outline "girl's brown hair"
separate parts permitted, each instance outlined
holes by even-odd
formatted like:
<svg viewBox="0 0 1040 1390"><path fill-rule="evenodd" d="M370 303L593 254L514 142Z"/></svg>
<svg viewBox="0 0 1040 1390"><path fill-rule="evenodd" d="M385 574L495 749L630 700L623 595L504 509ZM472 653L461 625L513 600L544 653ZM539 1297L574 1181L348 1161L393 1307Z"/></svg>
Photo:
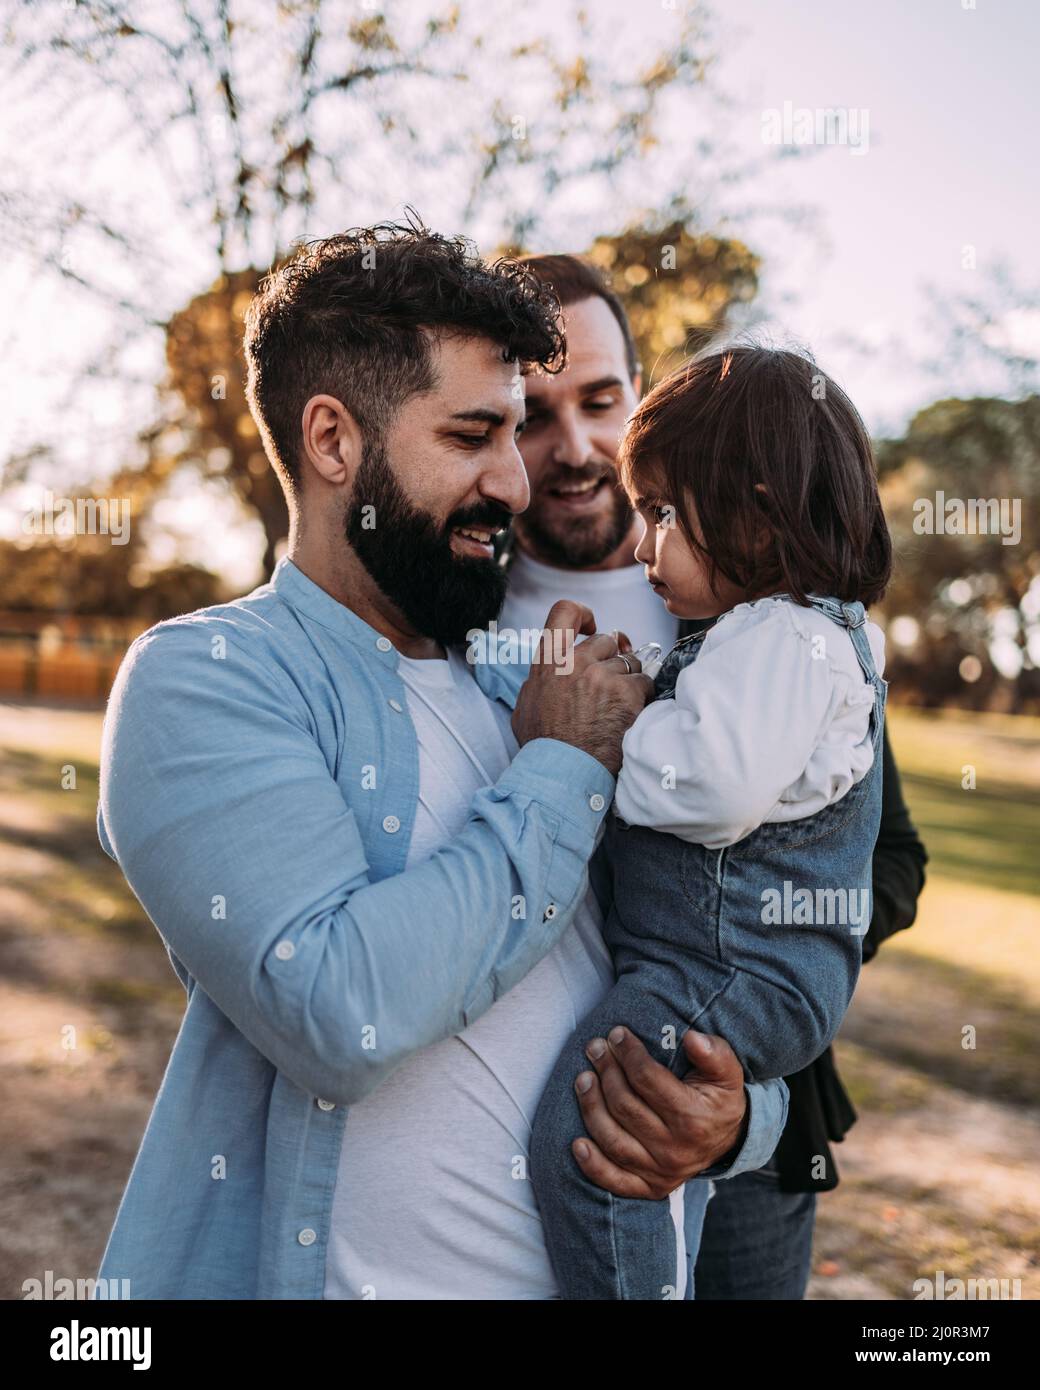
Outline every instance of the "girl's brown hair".
<svg viewBox="0 0 1040 1390"><path fill-rule="evenodd" d="M862 420L846 394L808 359L789 351L742 345L699 357L662 381L643 399L631 419L619 456L620 479L632 497L655 497L674 506L678 523L691 544L708 559L711 587L720 573L754 597L784 591L804 605L810 593L870 604L882 598L891 573L891 543L881 507L872 448ZM700 535L688 506L692 498Z"/></svg>

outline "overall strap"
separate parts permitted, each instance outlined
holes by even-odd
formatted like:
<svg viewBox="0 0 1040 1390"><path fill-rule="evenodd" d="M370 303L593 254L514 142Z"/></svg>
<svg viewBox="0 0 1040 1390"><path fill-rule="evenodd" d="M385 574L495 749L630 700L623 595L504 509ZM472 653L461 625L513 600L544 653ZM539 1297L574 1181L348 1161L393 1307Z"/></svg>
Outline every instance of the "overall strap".
<svg viewBox="0 0 1040 1390"><path fill-rule="evenodd" d="M866 612L861 601L845 602L836 598L808 595L810 605L840 626L844 626L848 630L858 661L867 680L874 684L879 679L876 669L872 652L865 632ZM771 596L794 604L795 600L791 594L779 593Z"/></svg>
<svg viewBox="0 0 1040 1390"><path fill-rule="evenodd" d="M875 746L880 738L887 685L878 674L866 632L866 611L861 601L845 602L836 598L808 595L811 606L847 630L859 664L867 682L872 685L875 693L874 726ZM655 699L673 697L679 671L696 657L703 639L714 623L710 622L685 633L667 655L655 678ZM780 593L769 596L794 604L795 600L791 594Z"/></svg>
<svg viewBox="0 0 1040 1390"><path fill-rule="evenodd" d="M864 605L859 601L845 602L832 598L810 596L810 602L814 608L848 630L858 661L867 680L873 683L877 677L877 671L865 628L867 619Z"/></svg>
<svg viewBox="0 0 1040 1390"><path fill-rule="evenodd" d="M866 610L860 601L846 602L833 598L809 596L812 606L848 631L858 662L868 683L872 685L874 692L874 705L871 718L873 747L877 755L883 732L887 685L878 674L866 632Z"/></svg>
<svg viewBox="0 0 1040 1390"><path fill-rule="evenodd" d="M714 620L692 631L686 631L665 655L654 677L654 699L670 698L674 697L679 672L696 659L704 640L714 623Z"/></svg>

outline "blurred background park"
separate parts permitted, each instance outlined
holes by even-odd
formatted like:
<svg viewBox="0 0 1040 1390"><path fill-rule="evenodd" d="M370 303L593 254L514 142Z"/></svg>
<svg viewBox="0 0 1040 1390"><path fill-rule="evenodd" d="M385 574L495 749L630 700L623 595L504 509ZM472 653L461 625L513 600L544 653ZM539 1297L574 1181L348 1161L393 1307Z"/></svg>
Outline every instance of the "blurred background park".
<svg viewBox="0 0 1040 1390"><path fill-rule="evenodd" d="M1035 1042L1040 1011L1040 393L1040 279L1036 266L1035 73L1040 14L1030 0L885 0L810 6L787 0L559 3L303 0L92 0L3 3L4 169L0 177L2 399L0 437L0 1297L20 1297L25 1278L93 1275L178 1025L183 997L158 937L95 837L97 767L103 702L128 641L154 621L246 592L268 574L285 545L286 509L244 401L240 344L244 310L262 275L298 240L400 215L410 203L435 230L469 235L484 253L572 250L593 258L626 300L649 385L720 333L809 348L859 405L874 438L897 559L893 585L877 618L887 631L892 739L909 804L931 857L919 918L867 967L837 1050L861 1118L837 1152L842 1184L821 1199L811 1298L910 1298L917 1277L1019 1279L1022 1298L1040 1295L1040 1093Z"/></svg>

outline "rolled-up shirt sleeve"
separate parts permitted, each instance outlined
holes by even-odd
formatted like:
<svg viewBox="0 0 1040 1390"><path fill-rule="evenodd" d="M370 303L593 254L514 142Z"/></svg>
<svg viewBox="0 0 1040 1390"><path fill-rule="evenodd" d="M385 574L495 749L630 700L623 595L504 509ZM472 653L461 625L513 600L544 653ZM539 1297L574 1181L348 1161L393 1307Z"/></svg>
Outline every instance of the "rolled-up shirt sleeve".
<svg viewBox="0 0 1040 1390"><path fill-rule="evenodd" d="M780 1077L761 1082L746 1083L744 1088L748 1106L744 1139L728 1164L721 1160L698 1175L702 1178L728 1179L762 1167L775 1151L785 1127L789 1110L789 1091L785 1081Z"/></svg>
<svg viewBox="0 0 1040 1390"><path fill-rule="evenodd" d="M372 882L360 830L318 743L308 705L286 670L245 647L221 663L209 659L209 637L191 622L165 626L137 640L124 662L111 695L102 750L99 833L170 950L190 976L256 1048L300 1087L338 1103L352 1104L369 1092L410 1053L463 1030L524 976L557 942L586 891L587 867L615 781L596 758L553 739L527 743L496 783L475 795L467 825L450 843L414 868Z"/></svg>
<svg viewBox="0 0 1040 1390"><path fill-rule="evenodd" d="M664 831L691 842L718 849L737 842L765 821L786 790L803 774L831 708L835 690L828 661L814 658L812 642L793 625L783 603L766 608L716 644L710 634L696 661L679 672L674 696L649 704L625 734L615 802L618 815L627 822Z"/></svg>

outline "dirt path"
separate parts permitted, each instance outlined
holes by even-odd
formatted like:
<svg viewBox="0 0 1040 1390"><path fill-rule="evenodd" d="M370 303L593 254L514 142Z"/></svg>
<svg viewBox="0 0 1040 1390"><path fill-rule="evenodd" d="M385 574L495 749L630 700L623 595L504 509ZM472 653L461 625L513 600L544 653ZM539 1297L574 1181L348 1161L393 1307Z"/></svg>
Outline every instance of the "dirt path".
<svg viewBox="0 0 1040 1390"><path fill-rule="evenodd" d="M914 1299L914 1281L944 1271L946 1279L994 1278L1021 1281L1021 1298L1040 1298L1040 1184L1037 1180L1037 1156L1040 1151L1040 1113L1035 1109L972 1096L941 1082L925 1083L917 1071L885 1061L876 1051L846 1042L838 1045L842 1076L852 1085L869 1072L871 1101L858 1101L860 1118L836 1153L842 1182L820 1199L810 1299Z"/></svg>

